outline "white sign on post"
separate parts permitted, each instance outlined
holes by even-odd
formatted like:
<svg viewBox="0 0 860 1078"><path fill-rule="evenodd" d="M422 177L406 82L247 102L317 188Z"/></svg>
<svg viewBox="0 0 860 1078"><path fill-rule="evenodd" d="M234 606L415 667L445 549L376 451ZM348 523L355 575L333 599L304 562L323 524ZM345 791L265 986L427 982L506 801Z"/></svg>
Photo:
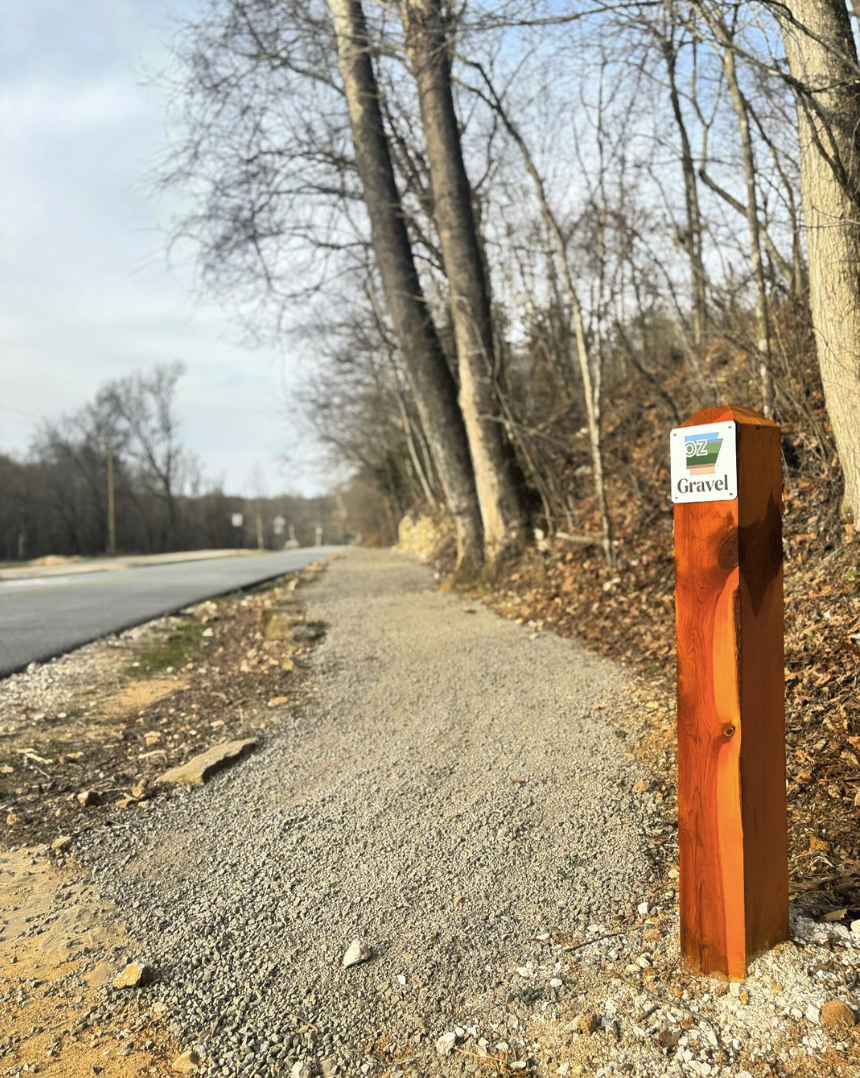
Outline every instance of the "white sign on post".
<svg viewBox="0 0 860 1078"><path fill-rule="evenodd" d="M677 428L671 431L670 444L672 498L675 503L688 503L735 499L737 495L736 425L732 421L698 426Z"/></svg>

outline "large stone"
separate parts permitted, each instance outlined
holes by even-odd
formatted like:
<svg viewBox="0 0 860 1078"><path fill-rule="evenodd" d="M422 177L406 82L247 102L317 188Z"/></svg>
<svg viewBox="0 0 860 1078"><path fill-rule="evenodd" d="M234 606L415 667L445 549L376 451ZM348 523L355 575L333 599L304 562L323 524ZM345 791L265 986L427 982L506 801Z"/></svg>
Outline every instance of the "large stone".
<svg viewBox="0 0 860 1078"><path fill-rule="evenodd" d="M303 616L298 608L298 604L281 606L264 609L261 613L261 630L265 640L276 640L289 639L292 629L303 621Z"/></svg>
<svg viewBox="0 0 860 1078"><path fill-rule="evenodd" d="M436 1042L436 1050L439 1055L446 1056L451 1055L456 1044L457 1038L455 1031L450 1031L441 1035Z"/></svg>
<svg viewBox="0 0 860 1078"><path fill-rule="evenodd" d="M125 968L114 980L113 984L115 988L136 988L145 986L152 979L152 969L148 964L140 962L133 962L128 964Z"/></svg>
<svg viewBox="0 0 860 1078"><path fill-rule="evenodd" d="M823 1004L821 1008L821 1024L833 1028L850 1028L855 1025L856 1017L852 1008L840 999L833 999Z"/></svg>
<svg viewBox="0 0 860 1078"><path fill-rule="evenodd" d="M183 1075L192 1075L198 1073L198 1066L200 1062L200 1057L195 1050L191 1049L185 1051L175 1058L171 1065L171 1070L175 1073Z"/></svg>
<svg viewBox="0 0 860 1078"><path fill-rule="evenodd" d="M184 764L173 768L164 773L155 780L159 784L190 785L203 783L219 770L242 756L256 746L256 739L252 738L221 743L199 754Z"/></svg>
<svg viewBox="0 0 860 1078"><path fill-rule="evenodd" d="M365 961L371 957L372 951L369 945L358 939L354 939L350 946L344 955L342 962L344 968L348 968Z"/></svg>

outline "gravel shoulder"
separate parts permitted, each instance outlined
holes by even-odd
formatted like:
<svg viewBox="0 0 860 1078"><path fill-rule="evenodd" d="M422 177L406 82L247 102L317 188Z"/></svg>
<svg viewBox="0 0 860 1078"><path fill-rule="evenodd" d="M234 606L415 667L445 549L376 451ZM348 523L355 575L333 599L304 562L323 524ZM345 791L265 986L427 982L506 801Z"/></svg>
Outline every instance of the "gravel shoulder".
<svg viewBox="0 0 860 1078"><path fill-rule="evenodd" d="M743 986L692 978L678 960L674 836L652 776L630 751L649 725L620 669L570 641L498 618L485 608L436 590L431 573L385 552L356 551L334 562L306 594L310 617L327 625L302 704L282 707L256 753L202 787L159 797L148 811L81 835L74 851L100 895L156 972L153 984L135 991L142 1008L164 1015L167 1034L194 1051L207 1075L458 1075L472 1073L710 1075L858 1074L857 999L860 935L796 917L795 939L757 960ZM370 951L368 959L345 969L342 958L356 938ZM108 1022L116 990L104 988L98 1016Z"/></svg>

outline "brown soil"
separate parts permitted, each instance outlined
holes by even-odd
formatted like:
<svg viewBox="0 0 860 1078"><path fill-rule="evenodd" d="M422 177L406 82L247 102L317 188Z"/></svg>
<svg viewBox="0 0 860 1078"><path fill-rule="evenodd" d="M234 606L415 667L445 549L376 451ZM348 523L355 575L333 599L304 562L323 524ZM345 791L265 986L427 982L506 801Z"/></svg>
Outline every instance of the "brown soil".
<svg viewBox="0 0 860 1078"><path fill-rule="evenodd" d="M0 999L3 1015L3 1031L0 1037L0 1061L15 1069L3 1073L37 1073L64 1078L81 1078L104 1072L112 1078L166 1075L178 1049L161 1016L150 1013L145 996L135 990L105 989L124 965L133 948L107 905L74 867L53 864L42 847L0 854ZM90 1020L90 1013L104 1003L105 992L110 992L114 1018L110 1029L102 1029Z"/></svg>

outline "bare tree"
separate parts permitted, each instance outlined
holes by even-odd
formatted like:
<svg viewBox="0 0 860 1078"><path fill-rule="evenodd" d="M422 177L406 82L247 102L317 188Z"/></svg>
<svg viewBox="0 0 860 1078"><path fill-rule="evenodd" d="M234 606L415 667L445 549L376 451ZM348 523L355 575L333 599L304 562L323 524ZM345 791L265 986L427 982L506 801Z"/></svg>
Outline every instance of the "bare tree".
<svg viewBox="0 0 860 1078"><path fill-rule="evenodd" d="M465 167L452 89L450 59L450 21L440 0L408 0L401 6L407 49L418 90L421 119L429 166L434 216L450 291L450 308L456 343L460 381L459 402L467 430L484 529L485 560L492 573L504 559L517 553L526 541L526 518L523 480L503 422L496 385L498 375L489 286L474 213L472 192Z"/></svg>
<svg viewBox="0 0 860 1078"><path fill-rule="evenodd" d="M782 35L796 93L801 146L802 193L809 260L810 300L824 391L845 481L846 511L860 523L860 429L857 418L860 401L860 87L860 67L849 13L844 0L788 0L781 17Z"/></svg>
<svg viewBox="0 0 860 1078"><path fill-rule="evenodd" d="M135 373L109 383L98 394L96 406L109 415L114 426L123 439L126 452L145 488L156 494L162 501L166 510L166 528L165 545L170 550L177 536L177 498L182 489L192 463L191 458L178 442L178 421L175 410L175 393L177 382L184 372L183 364L176 362L156 366L150 373Z"/></svg>
<svg viewBox="0 0 860 1078"><path fill-rule="evenodd" d="M465 577L476 575L482 563L482 530L466 431L457 402L456 389L423 294L403 216L382 115L378 85L374 71L363 8L357 0L328 0L337 43L339 65L352 128L352 141L370 223L372 240L389 310L411 382L414 396L456 527L458 543L457 573Z"/></svg>

